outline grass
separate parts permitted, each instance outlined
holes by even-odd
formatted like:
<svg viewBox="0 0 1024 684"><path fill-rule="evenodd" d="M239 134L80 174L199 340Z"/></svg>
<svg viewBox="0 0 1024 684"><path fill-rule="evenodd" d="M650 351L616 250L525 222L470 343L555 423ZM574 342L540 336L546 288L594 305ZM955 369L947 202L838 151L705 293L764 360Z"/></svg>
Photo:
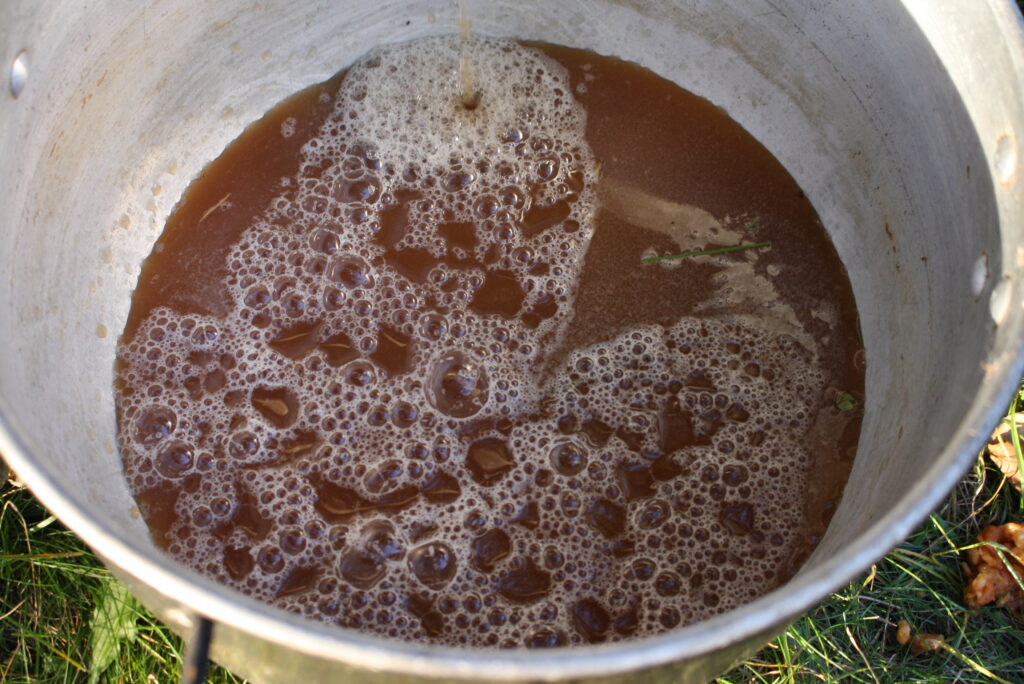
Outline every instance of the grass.
<svg viewBox="0 0 1024 684"><path fill-rule="evenodd" d="M975 467L909 539L865 573L797 622L750 659L717 680L718 684L830 682L1024 682L1024 629L1006 610L990 607L972 611L963 608L962 554L984 525L1024 519L1022 497L1006 483L1002 475L980 456ZM78 539L50 515L26 490L7 482L0 493L0 682L173 682L179 678L182 643L128 595ZM907 619L917 630L946 635L947 648L939 652L915 655L895 641L896 624ZM242 681L214 666L208 681L222 683ZM1024 386L1009 409L1024 411Z"/></svg>
<svg viewBox="0 0 1024 684"><path fill-rule="evenodd" d="M81 541L59 523L26 490L7 483L0 494L0 682L174 682L179 675L182 642L137 603L86 548ZM235 682L242 681L215 667L210 682Z"/></svg>

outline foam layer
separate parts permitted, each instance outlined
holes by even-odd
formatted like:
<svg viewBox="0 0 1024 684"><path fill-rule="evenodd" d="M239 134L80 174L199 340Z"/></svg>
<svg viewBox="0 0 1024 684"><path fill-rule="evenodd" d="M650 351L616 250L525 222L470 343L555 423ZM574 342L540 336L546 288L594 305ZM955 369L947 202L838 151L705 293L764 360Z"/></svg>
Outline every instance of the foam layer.
<svg viewBox="0 0 1024 684"><path fill-rule="evenodd" d="M683 318L670 325L644 325L566 354L561 349L597 211L597 165L585 139L586 113L573 97L565 69L538 51L507 41L477 40L471 46L480 104L470 111L461 104L458 41L440 38L378 49L349 69L327 122L304 146L299 172L280 181L280 196L231 251L227 284L231 306L223 319L155 310L121 350L120 441L128 480L158 541L183 562L258 598L316 619L399 638L478 646L556 646L652 634L732 608L775 586L797 561L808 455L801 445L826 388L813 354L790 335L756 329L740 320Z"/></svg>

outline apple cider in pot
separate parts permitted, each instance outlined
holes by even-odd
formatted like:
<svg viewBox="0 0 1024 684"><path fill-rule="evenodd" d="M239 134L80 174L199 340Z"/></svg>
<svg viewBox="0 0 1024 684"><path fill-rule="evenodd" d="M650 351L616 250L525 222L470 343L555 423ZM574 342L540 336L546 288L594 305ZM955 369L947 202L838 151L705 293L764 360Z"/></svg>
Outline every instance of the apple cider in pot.
<svg viewBox="0 0 1024 684"><path fill-rule="evenodd" d="M291 97L246 130L189 187L144 266L120 348L115 391L124 473L156 543L181 562L251 596L313 619L393 638L472 647L547 647L638 638L693 623L754 599L791 578L822 535L840 496L856 448L863 380L857 316L847 276L811 205L780 164L723 111L635 64L574 49L493 39L472 39L473 98L461 91L459 39L440 37L378 48L334 78Z"/></svg>

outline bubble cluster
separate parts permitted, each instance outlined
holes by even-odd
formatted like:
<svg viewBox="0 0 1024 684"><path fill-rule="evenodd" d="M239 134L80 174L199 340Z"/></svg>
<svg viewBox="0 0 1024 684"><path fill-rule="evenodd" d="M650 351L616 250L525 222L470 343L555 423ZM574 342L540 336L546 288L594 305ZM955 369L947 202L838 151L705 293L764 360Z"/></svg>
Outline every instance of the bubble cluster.
<svg viewBox="0 0 1024 684"><path fill-rule="evenodd" d="M802 446L826 384L806 350L789 337L756 330L738 321L705 318L639 327L550 361L573 317L573 298L594 224L596 164L585 139L586 114L572 95L566 70L536 50L509 41L475 40L472 48L482 97L472 111L460 105L457 40L436 38L376 50L348 70L327 121L303 147L301 166L261 218L246 231L228 258L229 313L219 318L155 309L120 351L119 424L126 475L156 539L182 562L262 600L314 619L398 638L469 646L550 647L636 637L684 625L739 605L777 585L796 561L807 456Z"/></svg>

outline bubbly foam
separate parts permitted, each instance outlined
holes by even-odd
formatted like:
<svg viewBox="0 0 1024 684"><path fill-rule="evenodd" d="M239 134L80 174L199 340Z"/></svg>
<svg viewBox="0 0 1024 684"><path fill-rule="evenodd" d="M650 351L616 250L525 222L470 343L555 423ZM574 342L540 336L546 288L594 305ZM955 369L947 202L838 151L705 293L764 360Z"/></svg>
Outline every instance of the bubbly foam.
<svg viewBox="0 0 1024 684"><path fill-rule="evenodd" d="M550 360L572 318L576 286L595 221L597 166L585 140L586 113L573 97L565 69L536 50L503 40L474 40L472 52L481 98L472 111L461 106L458 40L439 38L377 49L348 70L329 119L305 145L299 173L281 181L281 195L230 252L229 313L221 319L156 309L120 351L122 388L118 401L126 475L158 540L185 563L262 600L309 617L400 638L479 646L551 646L645 636L741 605L777 584L797 541L808 454L801 446L825 387L810 352L787 335L761 331L740 321L684 318L669 326L645 325Z"/></svg>

